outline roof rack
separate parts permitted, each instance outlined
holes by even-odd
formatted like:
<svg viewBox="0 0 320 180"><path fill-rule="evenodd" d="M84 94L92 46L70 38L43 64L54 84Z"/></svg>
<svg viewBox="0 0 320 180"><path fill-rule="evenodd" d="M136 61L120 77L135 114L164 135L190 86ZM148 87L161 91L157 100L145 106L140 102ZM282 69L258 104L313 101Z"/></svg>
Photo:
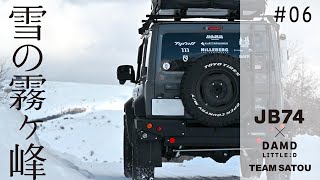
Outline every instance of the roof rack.
<svg viewBox="0 0 320 180"><path fill-rule="evenodd" d="M226 19L230 21L238 20L242 19L251 20L258 16L258 17L265 12L266 4L266 0L151 0L153 7L151 14L147 16L148 19L143 21L143 27L139 29L139 34L143 34L148 31L151 24L156 21L165 19L168 20L181 21L182 19L195 18L205 18L222 19Z"/></svg>
<svg viewBox="0 0 320 180"><path fill-rule="evenodd" d="M144 34L149 30L151 24L155 21L163 19L174 19L174 21L179 21L183 18L199 18L203 16L181 16L181 14L178 14L174 16L170 15L147 15L146 17L150 18L147 20L143 20L144 24L142 25L144 26L139 29L139 34L143 35ZM274 16L270 15L258 15L260 16L255 16L255 18L260 18L265 19L270 23L278 30L280 29L280 25L274 20ZM229 20L239 20L239 16L236 14L233 16L229 16ZM218 16L204 16L202 17L209 18L214 18L216 19L220 17ZM221 18L225 18L225 16L221 16ZM253 18L249 18L250 20Z"/></svg>
<svg viewBox="0 0 320 180"><path fill-rule="evenodd" d="M214 8L206 9L200 9L194 8L192 9L187 9L189 10L183 9L171 9L161 10L156 14L152 14L145 16L149 19L141 21L144 23L142 27L142 28L139 29L139 34L143 34L148 30L150 26L154 21L161 20L168 20L181 21L182 19L203 18L223 19L227 19L231 21L235 20L240 19L240 14L238 10L218 9L212 9Z"/></svg>

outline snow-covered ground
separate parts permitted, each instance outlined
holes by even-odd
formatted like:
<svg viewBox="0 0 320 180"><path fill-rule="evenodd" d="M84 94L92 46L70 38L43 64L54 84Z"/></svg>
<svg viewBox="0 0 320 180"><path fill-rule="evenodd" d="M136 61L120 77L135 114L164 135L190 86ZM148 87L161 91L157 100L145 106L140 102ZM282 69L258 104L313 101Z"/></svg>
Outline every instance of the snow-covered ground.
<svg viewBox="0 0 320 180"><path fill-rule="evenodd" d="M46 100L42 110L38 112L23 112L33 119L37 119L42 118L46 120L37 131L40 141L44 146L57 154L61 157L71 161L82 169L92 172L97 180L126 180L123 176L122 163L123 104L130 97L132 87L69 83L55 82L47 82L46 89ZM208 179L206 177L225 177L217 179L239 179L240 172L239 157L233 157L225 164L219 164L208 158L198 158L182 163L164 163L164 167L156 169L156 179ZM299 180L306 176L311 180L318 180L317 172L320 172L320 157L315 155L320 146L320 137L300 136L295 140L304 145L298 149L299 158L295 160L311 163L313 170L310 174L294 173L294 179ZM260 179L265 179L265 175ZM310 152L308 154L303 152ZM81 171L82 173L87 171Z"/></svg>
<svg viewBox="0 0 320 180"><path fill-rule="evenodd" d="M25 139L33 129L29 126L25 126L20 132L19 129L24 119L24 117L21 113L17 111L0 104L0 113L1 117L0 124L0 144L1 142L0 151L0 180L26 180L32 178L29 176L22 176L18 174L20 173L15 173L13 177L10 177L9 171L10 165L10 155L9 157L10 150L15 150L15 144L19 144L19 151L23 150L27 151L31 143L35 145L32 147L39 147L40 144L36 135L31 138L27 140ZM45 171L46 175L46 179L53 180L61 179L76 180L87 180L92 177L94 177L93 175L85 170L82 170L72 163L62 158L58 155L51 152L53 151L42 150L38 157L46 159L44 167L45 169L49 169L51 171ZM21 162L20 161L20 152L18 157L14 156L14 163L17 157L17 162ZM31 157L31 153L28 153L25 159ZM28 174L33 173L25 170L25 173ZM22 169L13 169L19 171ZM32 152L36 153L37 149ZM27 169L29 167L23 167ZM39 173L44 173L40 171Z"/></svg>
<svg viewBox="0 0 320 180"><path fill-rule="evenodd" d="M34 119L44 118L74 109L86 109L85 112L71 115L65 115L59 118L47 121L40 126L37 132L41 141L45 146L65 154L65 158L70 159L78 165L89 170L96 175L97 179L123 179L122 165L123 109L123 104L130 98L132 87L69 83L53 82L49 82L46 87L46 95L47 99L42 111L38 113L30 112L25 112ZM182 164L172 163L166 163L163 168L156 169L156 175L163 178L176 177L215 176L239 176L239 159L235 156L226 164L219 164L208 158L197 158Z"/></svg>

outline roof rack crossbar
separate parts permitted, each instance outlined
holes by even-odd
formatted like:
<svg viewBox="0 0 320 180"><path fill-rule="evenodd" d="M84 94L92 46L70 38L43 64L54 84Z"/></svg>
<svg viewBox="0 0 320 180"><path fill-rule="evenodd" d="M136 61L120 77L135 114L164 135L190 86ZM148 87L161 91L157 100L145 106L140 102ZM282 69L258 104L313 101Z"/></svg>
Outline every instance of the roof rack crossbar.
<svg viewBox="0 0 320 180"><path fill-rule="evenodd" d="M189 15L187 14L187 10L183 9L179 9L181 10L176 10L176 13L173 15L168 15L152 14L145 16L149 19L145 20L143 20L144 24L143 24L142 28L139 29L139 34L143 35L149 28L152 23L153 22L159 20L167 20L172 19L175 21L179 21L182 19L202 18L223 19L233 20L240 19L240 15L237 10L231 11L229 9L228 15Z"/></svg>

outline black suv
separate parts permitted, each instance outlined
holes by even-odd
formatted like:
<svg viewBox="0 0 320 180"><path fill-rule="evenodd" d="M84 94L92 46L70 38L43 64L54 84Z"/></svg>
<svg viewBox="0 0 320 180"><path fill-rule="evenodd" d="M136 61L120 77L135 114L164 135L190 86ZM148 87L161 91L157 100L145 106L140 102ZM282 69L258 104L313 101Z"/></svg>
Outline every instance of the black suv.
<svg viewBox="0 0 320 180"><path fill-rule="evenodd" d="M194 9L177 7L173 10L164 8L165 6L157 1L153 11L140 30L143 40L139 48L137 74L132 66L128 65L119 66L117 73L120 84L124 84L128 80L137 85L133 91L133 97L124 105L124 176L136 179L150 179L154 177L154 167L161 167L164 159L169 160L183 155L209 157L223 164L235 155L240 155L241 148L240 137L240 61L248 61L248 67L241 67L242 71L250 71L251 57L259 57L256 61L263 67L269 66L263 61L268 57L279 60L281 54L268 51L269 47L278 44L278 25L265 20L253 21L239 21L239 4L235 5L234 11L230 11L230 6L217 5L219 9L212 10ZM209 21L180 21L189 18L209 18ZM255 174L243 170L242 175L249 177ZM273 75L273 80L281 82L280 75ZM255 141L260 132L253 136L251 140ZM278 86L274 86L275 91L281 91ZM245 104L243 109L248 108L250 104ZM242 160L242 164L246 165L249 163ZM173 3L169 6L174 6L174 1L167 1ZM219 18L224 20L211 20ZM202 3L199 7L204 8ZM267 72L256 72L262 74Z"/></svg>

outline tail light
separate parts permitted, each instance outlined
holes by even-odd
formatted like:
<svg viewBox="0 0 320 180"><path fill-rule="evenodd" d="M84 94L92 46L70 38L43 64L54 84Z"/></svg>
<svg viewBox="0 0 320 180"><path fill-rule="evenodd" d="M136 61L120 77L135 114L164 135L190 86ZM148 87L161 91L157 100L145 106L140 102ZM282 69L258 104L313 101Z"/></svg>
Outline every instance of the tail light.
<svg viewBox="0 0 320 180"><path fill-rule="evenodd" d="M258 144L260 144L264 141L260 138L256 138L256 143Z"/></svg>
<svg viewBox="0 0 320 180"><path fill-rule="evenodd" d="M162 127L161 126L157 126L156 130L157 132L161 132L162 131Z"/></svg>
<svg viewBox="0 0 320 180"><path fill-rule="evenodd" d="M169 140L170 143L173 144L177 141L176 140L174 137L171 137Z"/></svg>
<svg viewBox="0 0 320 180"><path fill-rule="evenodd" d="M148 128L146 129L152 129L153 128L153 124L152 123L148 123L146 127Z"/></svg>

